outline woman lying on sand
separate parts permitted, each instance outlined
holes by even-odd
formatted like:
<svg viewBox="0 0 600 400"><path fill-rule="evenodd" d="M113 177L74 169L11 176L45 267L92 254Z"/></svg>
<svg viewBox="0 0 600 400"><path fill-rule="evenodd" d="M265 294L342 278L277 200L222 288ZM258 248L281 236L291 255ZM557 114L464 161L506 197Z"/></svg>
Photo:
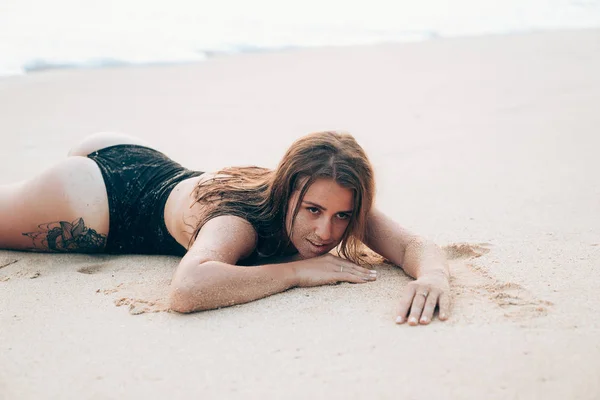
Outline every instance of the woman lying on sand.
<svg viewBox="0 0 600 400"><path fill-rule="evenodd" d="M396 323L429 324L437 305L441 321L447 319L450 305L449 272L443 252L434 244L407 231L372 207L374 192L373 170L364 152L351 135L331 132L309 134L296 141L288 150L275 171L256 167L226 168L215 173L192 171L184 168L139 139L122 134L104 133L92 135L70 150L68 158L28 181L0 187L0 248L32 251L170 254L183 256L171 281L170 307L177 312L192 312L248 302L296 287L316 286L341 282L364 283L376 280L376 272L362 267L359 246L363 243L416 279L403 289ZM328 253L338 246L339 257Z"/></svg>

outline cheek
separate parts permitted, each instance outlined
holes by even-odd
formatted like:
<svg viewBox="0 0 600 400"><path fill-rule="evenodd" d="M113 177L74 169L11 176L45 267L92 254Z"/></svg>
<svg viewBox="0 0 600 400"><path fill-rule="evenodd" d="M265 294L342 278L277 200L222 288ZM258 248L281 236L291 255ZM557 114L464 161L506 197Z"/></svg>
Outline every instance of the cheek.
<svg viewBox="0 0 600 400"><path fill-rule="evenodd" d="M293 227L293 231L295 232L296 236L305 236L308 230L309 232L310 230L312 225L311 224L311 220L305 215L301 212L300 212L295 219Z"/></svg>
<svg viewBox="0 0 600 400"><path fill-rule="evenodd" d="M341 239L343 236L349 224L349 222L345 221L339 221L335 226L335 234L336 238Z"/></svg>
<svg viewBox="0 0 600 400"><path fill-rule="evenodd" d="M286 217L286 232L288 236L294 244L299 239L304 235L303 231L305 230L306 222L302 215L302 211L301 209L292 222L292 216L290 212Z"/></svg>

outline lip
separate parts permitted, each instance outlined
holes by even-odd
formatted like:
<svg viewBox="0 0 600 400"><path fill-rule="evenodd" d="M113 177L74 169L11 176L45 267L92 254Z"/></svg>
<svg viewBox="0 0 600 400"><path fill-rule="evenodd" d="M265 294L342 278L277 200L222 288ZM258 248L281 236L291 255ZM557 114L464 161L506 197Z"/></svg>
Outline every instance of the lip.
<svg viewBox="0 0 600 400"><path fill-rule="evenodd" d="M330 245L332 243L329 243L317 244L307 239L308 242L314 247L320 251L322 251L326 249L326 247Z"/></svg>

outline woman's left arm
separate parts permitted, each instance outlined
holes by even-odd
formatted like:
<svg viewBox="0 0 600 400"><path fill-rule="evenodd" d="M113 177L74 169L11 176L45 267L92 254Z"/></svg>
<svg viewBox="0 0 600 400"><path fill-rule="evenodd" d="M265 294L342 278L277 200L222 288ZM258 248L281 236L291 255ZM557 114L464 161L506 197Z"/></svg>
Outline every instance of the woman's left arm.
<svg viewBox="0 0 600 400"><path fill-rule="evenodd" d="M407 321L411 325L428 324L432 319L436 306L439 306L439 319L444 321L448 318L450 310L450 292L448 263L443 251L434 243L408 231L378 210L372 209L368 216L365 244L371 249L396 265L401 266L406 273L416 279L403 289L396 323L403 323Z"/></svg>

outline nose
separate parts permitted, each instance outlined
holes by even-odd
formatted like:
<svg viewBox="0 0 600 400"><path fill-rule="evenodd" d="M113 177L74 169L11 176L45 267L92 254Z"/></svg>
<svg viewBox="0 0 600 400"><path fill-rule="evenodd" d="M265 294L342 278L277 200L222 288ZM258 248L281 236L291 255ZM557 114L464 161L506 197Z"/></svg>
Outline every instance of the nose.
<svg viewBox="0 0 600 400"><path fill-rule="evenodd" d="M324 242L328 242L331 240L332 236L332 224L327 218L323 218L318 221L315 231L315 233L320 240L320 241Z"/></svg>

